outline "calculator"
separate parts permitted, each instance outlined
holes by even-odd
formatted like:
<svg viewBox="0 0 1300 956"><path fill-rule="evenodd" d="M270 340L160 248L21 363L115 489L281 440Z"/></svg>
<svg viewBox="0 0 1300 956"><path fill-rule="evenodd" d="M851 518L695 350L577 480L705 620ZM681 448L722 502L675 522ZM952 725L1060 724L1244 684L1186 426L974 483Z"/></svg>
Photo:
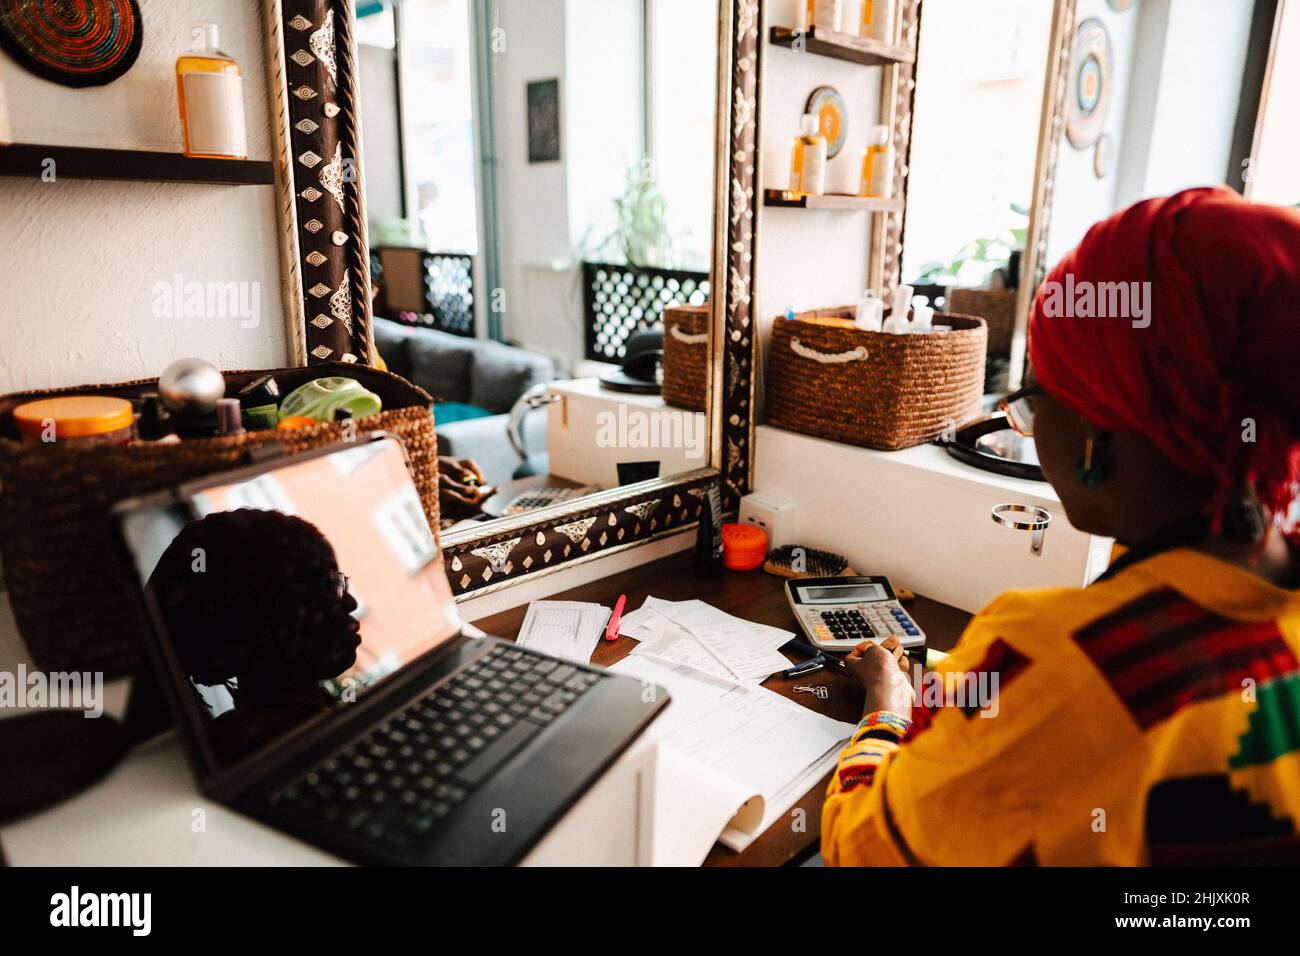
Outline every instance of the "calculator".
<svg viewBox="0 0 1300 956"><path fill-rule="evenodd" d="M811 643L821 650L848 652L864 640L881 641L893 635L910 654L923 653L926 643L926 636L903 608L887 578L883 576L841 576L822 578L797 578L786 581L787 599L798 622Z"/></svg>

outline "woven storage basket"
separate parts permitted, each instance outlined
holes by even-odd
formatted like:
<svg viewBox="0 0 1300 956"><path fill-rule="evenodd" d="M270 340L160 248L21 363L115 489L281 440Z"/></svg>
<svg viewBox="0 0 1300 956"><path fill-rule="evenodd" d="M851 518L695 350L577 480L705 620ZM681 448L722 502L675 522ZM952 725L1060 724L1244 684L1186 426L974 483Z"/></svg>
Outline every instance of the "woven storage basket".
<svg viewBox="0 0 1300 956"><path fill-rule="evenodd" d="M341 441L343 424L329 423L287 431L261 431L168 444L142 444L75 448L17 442L11 412L14 406L35 398L91 392L128 398L157 389L157 379L115 384L6 395L0 399L0 556L18 628L37 666L50 671L103 671L112 676L128 672L137 658L138 617L126 577L119 570L109 531L109 512L117 502L247 464L247 452L276 441L287 456ZM357 365L323 365L314 367L225 373L229 391L271 372L286 393L306 381L331 374L352 377L382 398L385 411L356 422L358 432L388 431L407 449L413 478L432 528L438 529L437 449L429 394L396 375Z"/></svg>
<svg viewBox="0 0 1300 956"><path fill-rule="evenodd" d="M934 315L934 323L952 326L952 331L900 334L875 333L795 319L776 318L771 336L765 398L766 421L773 426L836 441L885 450L897 450L930 441L950 425L961 422L978 411L982 394L987 328L980 318L943 313ZM851 318L854 309L846 307L803 314L808 317Z"/></svg>
<svg viewBox="0 0 1300 956"><path fill-rule="evenodd" d="M705 407L707 384L709 306L670 306L664 309L664 348L662 397L670 405L702 412Z"/></svg>
<svg viewBox="0 0 1300 956"><path fill-rule="evenodd" d="M953 288L948 295L948 307L953 313L983 318L988 325L988 337L987 352L989 356L1005 357L1009 355L1013 336L1017 293L1013 291L990 289Z"/></svg>

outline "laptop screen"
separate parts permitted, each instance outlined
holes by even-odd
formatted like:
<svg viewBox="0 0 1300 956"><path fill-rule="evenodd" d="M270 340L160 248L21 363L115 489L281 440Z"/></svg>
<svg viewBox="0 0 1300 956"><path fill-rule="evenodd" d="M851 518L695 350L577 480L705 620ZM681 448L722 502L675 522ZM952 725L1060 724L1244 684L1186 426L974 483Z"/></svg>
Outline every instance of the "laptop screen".
<svg viewBox="0 0 1300 956"><path fill-rule="evenodd" d="M346 446L326 455L276 464L254 475L202 487L184 503L142 508L126 514L122 526L174 677L208 761L215 769L233 765L306 723L356 699L413 660L457 635L460 623L443 564L399 445L390 438Z"/></svg>

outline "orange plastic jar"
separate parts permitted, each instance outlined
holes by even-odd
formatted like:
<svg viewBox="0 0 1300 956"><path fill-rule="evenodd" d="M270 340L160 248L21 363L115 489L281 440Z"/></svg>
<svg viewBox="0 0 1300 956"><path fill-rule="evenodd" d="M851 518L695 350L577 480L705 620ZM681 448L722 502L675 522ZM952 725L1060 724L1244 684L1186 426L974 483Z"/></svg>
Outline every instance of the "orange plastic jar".
<svg viewBox="0 0 1300 956"><path fill-rule="evenodd" d="M23 440L30 443L48 443L71 447L130 443L135 414L130 402L123 399L105 396L85 395L52 397L25 403L13 409L14 424Z"/></svg>
<svg viewBox="0 0 1300 956"><path fill-rule="evenodd" d="M764 563L768 549L768 536L761 529L749 524L734 523L723 525L722 536L724 555L724 565L727 569L745 571L755 569Z"/></svg>

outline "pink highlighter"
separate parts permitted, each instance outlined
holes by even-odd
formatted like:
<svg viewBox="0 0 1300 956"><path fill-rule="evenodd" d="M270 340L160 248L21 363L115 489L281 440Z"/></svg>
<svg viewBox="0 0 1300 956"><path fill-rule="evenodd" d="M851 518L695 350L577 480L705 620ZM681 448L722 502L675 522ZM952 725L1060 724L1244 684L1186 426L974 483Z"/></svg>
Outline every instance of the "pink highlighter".
<svg viewBox="0 0 1300 956"><path fill-rule="evenodd" d="M621 616L626 604L626 595L622 594L618 599L610 617L605 636L606 641L616 641L619 637L619 627Z"/></svg>

